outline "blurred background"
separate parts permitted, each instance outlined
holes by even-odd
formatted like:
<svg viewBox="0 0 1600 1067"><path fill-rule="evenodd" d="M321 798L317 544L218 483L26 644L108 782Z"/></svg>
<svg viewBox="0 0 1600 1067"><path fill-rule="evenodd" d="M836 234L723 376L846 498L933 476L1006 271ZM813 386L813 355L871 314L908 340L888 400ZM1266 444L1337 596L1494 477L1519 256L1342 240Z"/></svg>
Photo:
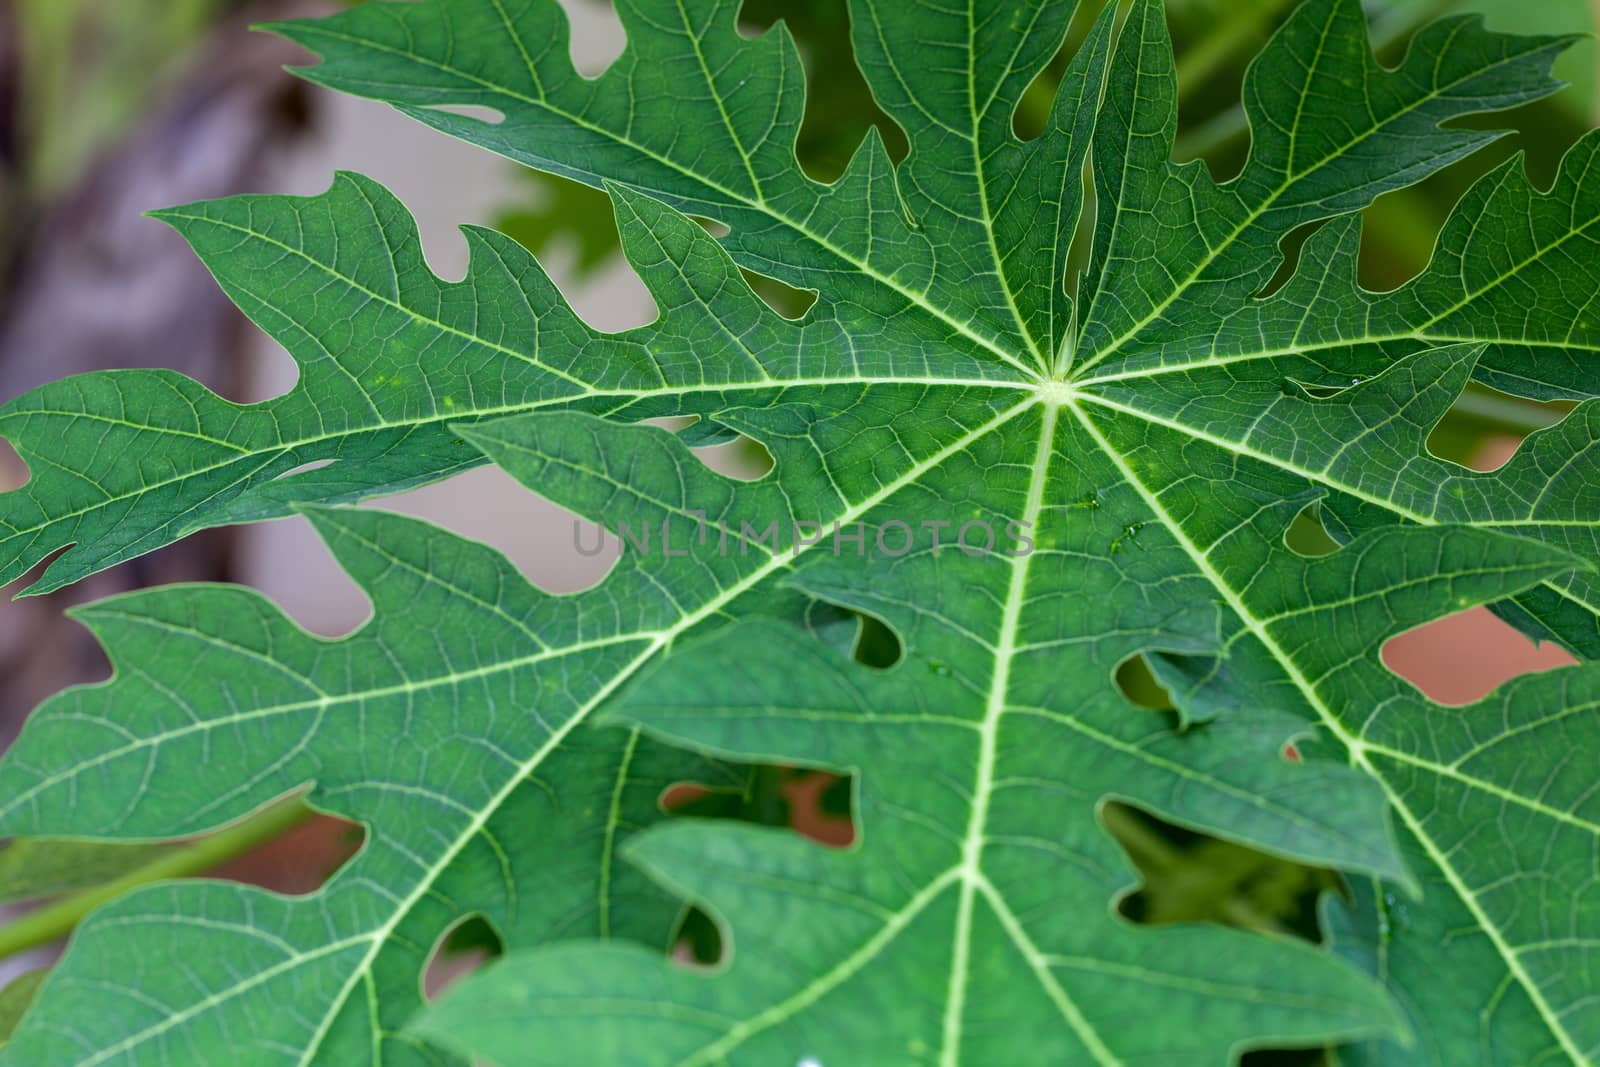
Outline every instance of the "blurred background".
<svg viewBox="0 0 1600 1067"><path fill-rule="evenodd" d="M241 192L321 193L337 168L358 170L388 185L417 215L428 260L439 275L460 278L467 264L459 223L494 224L534 250L581 315L604 330L641 324L654 307L621 258L607 198L584 186L534 173L426 129L382 105L313 89L281 71L306 57L290 44L248 29L251 22L332 11L337 0L0 0L0 402L64 374L114 367L175 367L240 403L272 397L293 384L293 363L234 309L180 239L141 211ZM359 830L309 815L293 800L211 839L172 846L111 846L50 842L0 850L0 911L16 920L0 932L0 1036L8 1032L66 931L102 896L159 876L203 871L297 893L315 889L359 843ZM109 669L93 640L61 613L70 605L143 585L190 580L237 580L263 590L312 632L335 636L361 624L368 607L302 519L209 532L44 598L0 602L0 744L9 743L33 706L64 686L104 678ZM1315 900L1334 877L1177 830L1129 809L1112 809L1107 817L1144 879L1119 906L1132 919L1149 922L1212 920L1315 938ZM1360 270L1368 288L1392 289L1424 266L1448 208L1472 179L1519 150L1539 185L1547 184L1564 149L1600 117L1594 41L1580 41L1557 66L1570 87L1548 101L1481 120L1518 132L1442 176L1382 198L1369 210ZM1245 65L1294 0L1166 0L1180 61L1179 159L1203 158L1220 179L1237 171L1248 143L1238 96ZM486 467L380 505L423 516L501 548L538 587L569 592L600 580L611 560L579 555L571 517ZM835 177L871 123L901 152L904 141L874 106L849 56L846 0L746 0L743 17L753 32L783 18L798 38L812 77L800 157L813 177ZM1535 645L1481 609L1441 621L1391 641L1386 660L1440 702L1465 704L1516 674L1571 662L1559 648ZM1480 12L1496 30L1591 33L1600 19L1600 0L1367 0L1373 39L1381 59L1396 60L1416 26L1445 13ZM1438 455L1484 470L1503 464L1527 433L1560 419L1565 409L1473 388L1429 440ZM834 845L851 840L844 788L825 776L765 768L734 816L788 825ZM562 0L574 23L573 54L580 71L598 73L624 46L610 0ZM1030 90L1015 120L1025 137L1040 129L1068 50ZM436 969L434 986L493 950L492 937L465 930ZM683 952L715 956L714 931L693 917L684 931ZM27 471L0 441L0 490L22 484ZM733 446L710 458L730 471L758 462ZM1162 694L1136 677L1127 683L1158 707ZM1081 35L1101 4L1088 2L1072 30ZM1251 1059L1312 1064L1315 1054Z"/></svg>

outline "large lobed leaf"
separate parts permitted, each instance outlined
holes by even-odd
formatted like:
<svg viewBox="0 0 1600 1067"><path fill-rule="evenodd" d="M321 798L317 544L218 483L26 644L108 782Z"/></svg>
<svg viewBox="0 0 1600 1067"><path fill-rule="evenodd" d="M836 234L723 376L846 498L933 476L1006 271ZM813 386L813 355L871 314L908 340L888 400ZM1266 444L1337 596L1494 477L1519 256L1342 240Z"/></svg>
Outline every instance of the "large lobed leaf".
<svg viewBox="0 0 1600 1067"><path fill-rule="evenodd" d="M1427 28L1394 71L1375 64L1355 0L1312 0L1293 16L1246 75L1252 155L1232 182L1168 163L1177 105L1160 4L1102 15L1074 57L1043 138L1018 142L1011 112L1066 31L1067 4L854 2L857 60L913 151L895 168L872 136L837 184L811 182L793 159L804 90L787 33L740 37L733 1L627 0L628 50L599 80L576 75L554 0L433 0L367 6L282 30L323 54L312 80L389 100L425 122L545 170L610 185L627 252L663 312L650 327L604 336L577 320L526 252L483 230L462 283L431 276L406 213L372 182L346 175L324 197L243 197L163 213L303 370L294 392L238 407L173 374L138 372L70 378L0 411L34 479L0 501L12 577L70 542L36 589L50 589L200 528L390 492L493 459L539 493L616 528L666 525L690 556L632 552L598 588L566 599L538 594L493 552L409 519L320 507L307 512L375 605L370 623L336 643L312 638L241 589L163 589L87 608L118 674L44 707L4 765L4 832L146 838L204 830L309 782L314 804L368 824L368 844L322 893L296 900L212 883L154 888L102 910L85 926L0 1063L412 1063L453 1048L505 1062L1222 1063L1244 1046L1369 1038L1343 1055L1368 1063L1595 1061L1600 815L1582 757L1600 742L1592 666L1519 682L1469 710L1431 706L1378 659L1386 637L1460 607L1486 602L1590 657L1597 651L1595 377L1599 138L1575 146L1547 193L1509 163L1475 185L1450 218L1428 271L1392 294L1355 285L1356 210L1493 139L1442 121L1542 97L1561 39L1501 37L1461 19ZM1327 951L1219 929L1131 927L1109 907L1131 876L1095 811L1110 796L1207 830L1358 875L1356 899L1330 923L1341 955L1378 976L1399 1006ZM854 772L861 844L835 853L774 832L697 821L649 831L664 785L734 773L706 756L792 761ZM1584 402L1494 474L1474 474L1429 456L1426 436L1472 375L1505 389ZM477 911L517 950L588 935L636 943L541 947L488 970L409 1030L422 958L451 922ZM902 556L800 541L794 521L852 526L1020 521L1035 552L917 548ZM627 422L676 413L762 441L776 461L765 480L741 485L711 474L670 434ZM733 956L714 976L677 969L658 952L683 897L723 920ZM878 616L900 637L902 660L886 672L859 665L816 603ZM1182 725L1133 707L1112 682L1119 663L1142 653L1174 694ZM737 265L819 292L804 320L782 320L747 290ZM1092 145L1092 261L1074 302L1063 285ZM1310 506L1345 545L1318 560L1288 550L1283 533ZM1282 289L1261 298L1289 231L1328 218ZM684 212L730 226L716 242ZM490 124L442 106L493 107Z"/></svg>

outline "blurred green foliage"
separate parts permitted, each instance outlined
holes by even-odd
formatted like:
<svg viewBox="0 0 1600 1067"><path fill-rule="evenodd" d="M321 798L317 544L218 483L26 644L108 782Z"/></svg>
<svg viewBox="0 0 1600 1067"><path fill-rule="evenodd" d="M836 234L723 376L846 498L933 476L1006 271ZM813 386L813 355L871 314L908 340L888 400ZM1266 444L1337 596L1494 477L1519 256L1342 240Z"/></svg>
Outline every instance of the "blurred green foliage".
<svg viewBox="0 0 1600 1067"><path fill-rule="evenodd" d="M18 62L15 119L24 148L22 186L32 198L56 193L80 174L99 149L122 132L141 115L176 63L233 0L12 0Z"/></svg>

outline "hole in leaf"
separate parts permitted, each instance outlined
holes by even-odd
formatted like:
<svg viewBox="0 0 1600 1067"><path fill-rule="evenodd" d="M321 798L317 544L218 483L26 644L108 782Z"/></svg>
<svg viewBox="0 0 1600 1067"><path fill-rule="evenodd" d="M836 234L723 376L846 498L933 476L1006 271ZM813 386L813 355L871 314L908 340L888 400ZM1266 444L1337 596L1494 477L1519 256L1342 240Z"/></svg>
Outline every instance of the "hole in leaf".
<svg viewBox="0 0 1600 1067"><path fill-rule="evenodd" d="M330 458L303 463L277 476L273 481L282 481L304 473L308 473L329 466L335 461Z"/></svg>
<svg viewBox="0 0 1600 1067"><path fill-rule="evenodd" d="M690 906L685 912L673 940L673 960L694 969L713 969L722 962L724 953L724 942L721 930L709 914L698 906Z"/></svg>
<svg viewBox="0 0 1600 1067"><path fill-rule="evenodd" d="M714 790L697 783L677 782L662 793L661 808L682 817L725 819L772 827L786 827L812 840L832 847L846 847L854 842L855 832L851 810L852 778L820 770L773 765L751 766L744 791Z"/></svg>
<svg viewBox="0 0 1600 1067"><path fill-rule="evenodd" d="M1156 678L1144 654L1138 653L1127 658L1115 669L1115 682L1126 698L1136 706L1158 711L1173 711L1174 704L1168 691Z"/></svg>
<svg viewBox="0 0 1600 1067"><path fill-rule="evenodd" d="M864 666L879 670L887 670L900 662L904 655L904 647L895 631L879 618L824 601L814 600L806 608L805 623L812 636L820 643Z"/></svg>
<svg viewBox="0 0 1600 1067"><path fill-rule="evenodd" d="M741 268L741 273L756 295L776 313L786 319L798 322L816 303L819 294L816 290L795 288L779 280L749 271Z"/></svg>
<svg viewBox="0 0 1600 1067"><path fill-rule="evenodd" d="M1551 641L1538 644L1486 608L1478 606L1429 623L1393 637L1384 645L1380 656L1387 667L1437 703L1455 707L1477 702L1506 682L1526 674L1567 666L1577 662L1567 651Z"/></svg>
<svg viewBox="0 0 1600 1067"><path fill-rule="evenodd" d="M1135 706L1175 715L1174 726L1181 730L1201 724L1232 707L1227 659L1211 654L1190 654L1157 649L1132 656L1119 665L1114 678L1125 697Z"/></svg>
<svg viewBox="0 0 1600 1067"><path fill-rule="evenodd" d="M1317 942L1322 937L1316 907L1322 893L1339 888L1337 875L1178 826L1128 805L1112 803L1102 809L1102 822L1128 855L1141 877L1141 885L1116 901L1119 913L1136 924L1155 925L1207 922L1280 935L1292 935Z"/></svg>
<svg viewBox="0 0 1600 1067"><path fill-rule="evenodd" d="M689 809L697 805L709 791L697 784L680 782L669 786L663 793L659 801L661 808L667 811L689 813Z"/></svg>
<svg viewBox="0 0 1600 1067"><path fill-rule="evenodd" d="M440 936L423 969L421 978L424 998L434 1001L451 985L504 953L504 943L489 921L477 913L463 917L451 926Z"/></svg>
<svg viewBox="0 0 1600 1067"><path fill-rule="evenodd" d="M739 432L713 419L697 415L676 417L672 416L643 420L648 423L677 434L679 440L691 449L715 448L740 439Z"/></svg>
<svg viewBox="0 0 1600 1067"><path fill-rule="evenodd" d="M1284 535L1285 545L1292 551L1302 556L1314 558L1328 555L1338 550L1340 544L1329 531L1323 520L1323 512L1319 502L1313 501L1300 510L1291 521Z"/></svg>
<svg viewBox="0 0 1600 1067"><path fill-rule="evenodd" d="M881 670L889 669L901 660L903 653L903 646L894 631L883 621L869 614L859 614L859 629L852 650L853 658L862 665Z"/></svg>
<svg viewBox="0 0 1600 1067"><path fill-rule="evenodd" d="M789 806L791 826L802 835L825 845L842 848L853 844L856 835L850 805L852 782L850 778L822 771L793 769L782 782L782 789Z"/></svg>
<svg viewBox="0 0 1600 1067"><path fill-rule="evenodd" d="M467 104L437 104L435 105L426 105L426 109L472 119L488 125L501 125L506 117L503 111L485 105Z"/></svg>
<svg viewBox="0 0 1600 1067"><path fill-rule="evenodd" d="M856 836L852 812L853 778L813 769L765 765L750 767L746 787L742 792L709 789L697 783L676 783L662 793L662 808L681 817L718 818L772 827L786 827L822 845L843 849L854 843ZM715 922L701 907L689 906L674 939L673 958L685 966L712 967L724 960L725 938Z"/></svg>
<svg viewBox="0 0 1600 1067"><path fill-rule="evenodd" d="M1253 297L1258 300L1270 297L1288 282L1298 268L1302 251L1306 242L1324 223L1319 221L1297 227L1280 240L1278 248L1281 259L1273 274Z"/></svg>
<svg viewBox="0 0 1600 1067"><path fill-rule="evenodd" d="M1376 198L1362 213L1361 236L1357 264L1357 278L1361 287L1375 294L1386 294L1398 289L1413 279L1426 267L1429 254L1435 247L1443 215L1428 209L1428 199L1417 196L1421 185L1407 188L1403 194L1386 193ZM1460 194L1460 190L1447 194L1436 186L1436 195L1450 195L1452 204Z"/></svg>
<svg viewBox="0 0 1600 1067"><path fill-rule="evenodd" d="M1329 1061L1323 1049L1264 1049L1247 1051L1239 1058L1239 1067L1327 1067Z"/></svg>
<svg viewBox="0 0 1600 1067"><path fill-rule="evenodd" d="M1403 286L1427 267L1450 206L1457 203L1470 185L1520 152L1523 156L1513 167L1525 169L1534 188L1548 188L1557 163L1569 143L1567 137L1547 134L1548 121L1538 103L1489 113L1460 116L1444 124L1449 129L1516 131L1484 146L1453 165L1424 178L1421 182L1380 195L1363 213L1362 239L1357 276L1362 287L1381 294Z"/></svg>
<svg viewBox="0 0 1600 1067"><path fill-rule="evenodd" d="M688 216L711 236L720 240L730 233L731 229L727 224L717 220L698 216Z"/></svg>
<svg viewBox="0 0 1600 1067"><path fill-rule="evenodd" d="M27 483L31 475L27 466L9 440L0 436L0 492L8 492L21 487Z"/></svg>
<svg viewBox="0 0 1600 1067"><path fill-rule="evenodd" d="M755 481L763 477L773 469L775 461L764 445L754 439L723 427L718 430L712 429L716 424L702 421L695 425L702 428L700 439L711 442L693 448L694 455L710 469L722 475L742 481Z"/></svg>
<svg viewBox="0 0 1600 1067"><path fill-rule="evenodd" d="M858 644L862 635L863 616L857 612L827 601L813 600L806 605L804 620L805 627L813 638L842 656L856 659Z"/></svg>
<svg viewBox="0 0 1600 1067"><path fill-rule="evenodd" d="M1298 395L1302 390L1305 395L1314 399L1326 399L1334 397L1354 386L1360 384L1361 379L1352 377L1349 381L1337 384L1317 383L1285 383L1283 388L1287 394Z"/></svg>

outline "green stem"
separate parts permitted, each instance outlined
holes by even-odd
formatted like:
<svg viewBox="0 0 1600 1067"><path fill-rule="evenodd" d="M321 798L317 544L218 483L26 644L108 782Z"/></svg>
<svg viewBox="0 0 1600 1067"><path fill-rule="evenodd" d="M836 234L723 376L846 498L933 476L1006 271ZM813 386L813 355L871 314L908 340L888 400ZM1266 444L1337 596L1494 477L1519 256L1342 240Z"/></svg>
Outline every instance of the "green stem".
<svg viewBox="0 0 1600 1067"><path fill-rule="evenodd" d="M1248 136L1248 127L1242 105L1236 103L1179 134L1173 157L1180 161L1210 157ZM1383 57L1418 29L1450 9L1452 0L1434 0L1422 7L1380 18L1370 30L1373 51ZM1202 77L1216 65L1204 54L1189 63L1191 82L1197 69ZM1184 92L1184 64L1180 60L1179 87Z"/></svg>
<svg viewBox="0 0 1600 1067"><path fill-rule="evenodd" d="M1205 871L1196 879L1192 860L1187 859L1183 849L1175 845L1134 810L1115 803L1104 806L1101 818L1108 831L1123 848L1138 870L1147 889L1153 882L1165 881L1170 885L1190 885L1185 896L1205 896L1213 898L1225 894L1218 904L1219 917L1236 927L1274 936L1289 936L1290 931L1274 917L1262 913L1247 900L1233 895L1233 887L1223 885Z"/></svg>
<svg viewBox="0 0 1600 1067"><path fill-rule="evenodd" d="M1108 831L1121 844L1143 876L1158 876L1167 873L1181 862L1181 851L1133 811L1118 804L1108 804L1102 809L1101 818Z"/></svg>
<svg viewBox="0 0 1600 1067"><path fill-rule="evenodd" d="M782 785L785 775L783 767L768 765L760 765L755 768L751 783L751 808L753 817L758 824L768 826L788 826L790 816L787 801L782 792Z"/></svg>
<svg viewBox="0 0 1600 1067"><path fill-rule="evenodd" d="M1180 55L1177 61L1177 76L1180 101L1206 85L1239 53L1259 45L1282 10L1290 5L1291 0L1256 0L1256 3L1242 3L1231 8L1228 16L1214 32L1208 33Z"/></svg>
<svg viewBox="0 0 1600 1067"><path fill-rule="evenodd" d="M1211 157L1245 138L1248 133L1248 125L1242 106L1234 105L1192 126L1180 130L1176 138L1173 157L1177 162L1185 162L1194 159Z"/></svg>
<svg viewBox="0 0 1600 1067"><path fill-rule="evenodd" d="M314 814L298 795L275 802L228 828L175 849L148 864L110 882L40 907L0 930L0 959L66 936L94 909L132 890L154 882L201 874L282 835Z"/></svg>

